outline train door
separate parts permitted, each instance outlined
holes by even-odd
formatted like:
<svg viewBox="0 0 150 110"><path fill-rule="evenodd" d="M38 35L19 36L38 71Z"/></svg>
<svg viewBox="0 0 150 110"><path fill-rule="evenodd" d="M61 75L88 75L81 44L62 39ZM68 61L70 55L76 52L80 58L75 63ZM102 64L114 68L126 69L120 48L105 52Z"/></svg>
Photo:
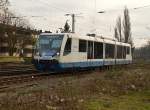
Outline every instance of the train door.
<svg viewBox="0 0 150 110"><path fill-rule="evenodd" d="M93 41L88 41L88 50L87 54L88 62L88 66L92 66L93 53L93 49L94 51L93 46Z"/></svg>

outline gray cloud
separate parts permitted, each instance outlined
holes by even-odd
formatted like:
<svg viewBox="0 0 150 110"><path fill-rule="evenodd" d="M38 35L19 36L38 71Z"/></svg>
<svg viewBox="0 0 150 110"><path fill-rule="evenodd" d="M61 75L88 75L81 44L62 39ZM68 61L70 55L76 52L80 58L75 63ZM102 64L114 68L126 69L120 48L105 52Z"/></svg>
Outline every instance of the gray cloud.
<svg viewBox="0 0 150 110"><path fill-rule="evenodd" d="M60 27L63 27L64 24L66 19L72 20L69 18L71 17L65 17L64 14L69 13L83 13L82 15L83 17L76 18L76 32L81 34L85 34L89 32L92 32L92 30L96 29L96 32L99 34L112 37L114 33L113 34L113 29L116 23L116 19L119 15L123 16L123 10L124 6L126 6L130 9L130 13L132 25L132 32L136 46L140 46L136 44L138 43L136 42L141 42L138 44L142 44L146 42L138 39L141 37L145 37L144 38L150 39L150 30L146 29L147 26L150 26L150 15L149 13L150 7L138 9L139 10L133 10L134 7L138 7L148 5L150 5L150 1L148 0L118 0L96 0L96 8L95 5L94 0L54 0L10 0L11 6L12 4L11 9L24 16L44 16L40 18L31 18L29 17L30 23L38 29L55 30ZM104 10L107 12L103 14L95 14L97 13L95 12L100 10Z"/></svg>

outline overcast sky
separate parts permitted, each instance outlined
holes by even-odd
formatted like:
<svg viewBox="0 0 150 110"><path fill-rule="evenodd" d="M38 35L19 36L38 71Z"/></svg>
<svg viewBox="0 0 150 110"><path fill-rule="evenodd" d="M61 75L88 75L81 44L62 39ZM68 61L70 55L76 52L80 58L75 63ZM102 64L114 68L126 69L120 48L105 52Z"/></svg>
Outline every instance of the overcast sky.
<svg viewBox="0 0 150 110"><path fill-rule="evenodd" d="M76 18L76 33L83 34L95 32L95 33L108 37L113 37L114 33L114 28L116 24L116 18L119 16L123 16L123 10L126 5L129 8L132 26L132 36L134 39L134 43L136 47L142 46L149 38L150 40L150 5L150 1L148 0L10 0L11 8L11 10L17 13L21 16L29 16L25 19L29 19L30 24L35 28L45 30L57 31L55 30L64 26L66 20L68 19L70 24L71 24L71 17L69 17L63 16L67 13L73 13L78 14L83 13L80 15L81 16ZM95 13L102 10L105 10L105 13L101 14ZM30 17L32 16L43 16L41 17L35 17L37 18ZM136 7L143 7L135 10ZM144 7L142 6L147 6L149 7Z"/></svg>

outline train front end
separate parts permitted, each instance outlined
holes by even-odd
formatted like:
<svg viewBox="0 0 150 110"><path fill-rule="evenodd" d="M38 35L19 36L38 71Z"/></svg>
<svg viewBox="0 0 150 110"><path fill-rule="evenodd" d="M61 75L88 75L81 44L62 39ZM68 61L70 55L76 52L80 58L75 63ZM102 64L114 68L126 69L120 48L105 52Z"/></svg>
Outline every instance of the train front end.
<svg viewBox="0 0 150 110"><path fill-rule="evenodd" d="M60 70L59 63L60 54L62 42L64 37L64 35L60 34L48 34L44 33L40 35L37 41L34 49L33 60L33 64L35 65L36 69L40 70L41 71L58 71Z"/></svg>

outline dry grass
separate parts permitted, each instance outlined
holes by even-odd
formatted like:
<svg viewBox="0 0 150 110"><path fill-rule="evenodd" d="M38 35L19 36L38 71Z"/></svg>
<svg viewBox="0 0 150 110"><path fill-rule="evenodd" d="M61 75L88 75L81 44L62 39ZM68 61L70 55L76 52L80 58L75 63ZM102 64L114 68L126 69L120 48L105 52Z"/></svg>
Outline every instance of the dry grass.
<svg viewBox="0 0 150 110"><path fill-rule="evenodd" d="M0 110L56 110L149 110L150 108L150 64L146 64L142 63L143 64L138 64L126 67L126 68L111 70L102 73L98 72L90 74L80 75L74 75L70 77L61 78L55 79L53 87L49 85L53 81L48 81L46 88L42 88L38 89L33 87L30 91L23 90L23 92L16 92L12 94L11 92L1 96L0 99ZM43 87L42 83L41 84Z"/></svg>
<svg viewBox="0 0 150 110"><path fill-rule="evenodd" d="M7 56L9 57L0 56L0 62L21 62L21 59L19 57Z"/></svg>

